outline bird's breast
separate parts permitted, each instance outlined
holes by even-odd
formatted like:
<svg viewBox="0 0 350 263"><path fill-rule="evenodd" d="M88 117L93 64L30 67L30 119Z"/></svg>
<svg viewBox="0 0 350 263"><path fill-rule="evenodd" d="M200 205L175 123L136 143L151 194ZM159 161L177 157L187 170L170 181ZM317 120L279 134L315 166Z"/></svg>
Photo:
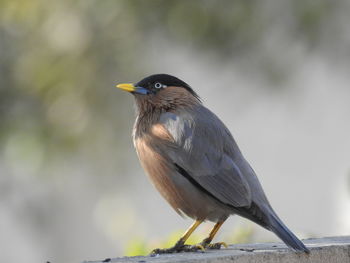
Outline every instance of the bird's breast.
<svg viewBox="0 0 350 263"><path fill-rule="evenodd" d="M177 212L181 215L185 214L190 217L196 219L216 221L227 217L229 212L224 208L215 200L201 191L185 177L179 173L172 161L168 159L167 154L159 152L160 144L171 142L173 139L163 126L159 124L152 127L147 135L141 136L134 139L135 147L142 166L153 184L160 193L174 209Z"/></svg>
<svg viewBox="0 0 350 263"><path fill-rule="evenodd" d="M159 153L155 151L154 147L151 146L152 143L150 138L147 136L139 138L135 138L134 142L137 153L141 164L153 184L156 188L161 194L170 204L178 213L179 211L179 205L182 199L177 188L171 179L170 175L172 171L171 163L170 163ZM164 131L159 127L154 128L154 132L158 135L164 138L169 138L164 133Z"/></svg>

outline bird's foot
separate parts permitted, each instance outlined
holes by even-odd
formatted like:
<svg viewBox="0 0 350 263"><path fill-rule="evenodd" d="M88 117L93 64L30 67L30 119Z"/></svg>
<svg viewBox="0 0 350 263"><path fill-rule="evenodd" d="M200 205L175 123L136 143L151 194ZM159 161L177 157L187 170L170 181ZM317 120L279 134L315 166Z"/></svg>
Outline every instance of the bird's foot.
<svg viewBox="0 0 350 263"><path fill-rule="evenodd" d="M224 242L211 243L211 239L212 240L210 237L205 239L199 244L201 245L206 249L221 249L222 246L226 248L228 247L226 243Z"/></svg>
<svg viewBox="0 0 350 263"><path fill-rule="evenodd" d="M199 251L201 252L205 252L205 248L200 244L196 244L194 245L184 245L185 247L183 251L184 252L195 252Z"/></svg>
<svg viewBox="0 0 350 263"><path fill-rule="evenodd" d="M160 249L158 248L153 250L150 255L165 254L175 253L186 252L195 252L199 251L204 252L205 250L205 249L202 244L190 245L183 244L182 242L179 242L170 248Z"/></svg>
<svg viewBox="0 0 350 263"><path fill-rule="evenodd" d="M153 250L149 255L166 254L176 253L187 252L205 252L206 249L213 250L211 249L215 249L217 250L222 248L220 247L224 247L226 248L228 247L226 243L225 242L209 243L205 243L203 242L198 244L192 245L188 245L184 244L178 245L178 244L170 248L161 249L159 248Z"/></svg>
<svg viewBox="0 0 350 263"><path fill-rule="evenodd" d="M228 245L224 242L216 242L218 243L214 243L206 244L207 245L202 244L205 249L221 249L221 247L229 248L228 247Z"/></svg>

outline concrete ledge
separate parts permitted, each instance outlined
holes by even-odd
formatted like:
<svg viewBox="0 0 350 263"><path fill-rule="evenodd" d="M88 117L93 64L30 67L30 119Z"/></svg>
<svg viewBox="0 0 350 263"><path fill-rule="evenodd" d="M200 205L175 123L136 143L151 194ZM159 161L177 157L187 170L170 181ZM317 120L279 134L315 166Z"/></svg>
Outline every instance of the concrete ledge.
<svg viewBox="0 0 350 263"><path fill-rule="evenodd" d="M130 263L182 263L186 262L193 263L205 262L206 263L226 263L230 262L241 263L260 263L264 262L275 263L340 263L350 263L350 236L345 236L341 237L331 237L315 239L310 239L304 240L305 245L312 251L309 255L296 253L286 248L285 244L279 243L264 243L233 245L226 249L207 251L203 253L199 252L195 253L182 253L166 255L159 255L152 257L148 256L130 257L107 259L100 261L86 261L83 263L106 263L104 262L117 263L123 262Z"/></svg>

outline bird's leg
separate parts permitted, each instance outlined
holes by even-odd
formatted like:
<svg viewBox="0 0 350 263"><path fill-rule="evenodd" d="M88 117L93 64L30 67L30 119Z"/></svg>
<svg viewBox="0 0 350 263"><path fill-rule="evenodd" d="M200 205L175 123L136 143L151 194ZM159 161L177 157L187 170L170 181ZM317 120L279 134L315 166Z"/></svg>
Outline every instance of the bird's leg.
<svg viewBox="0 0 350 263"><path fill-rule="evenodd" d="M151 255L160 254L172 253L185 252L192 252L200 250L204 251L204 247L200 244L191 246L192 245L185 245L185 243L188 238L203 221L201 220L196 220L184 234L176 243L173 247L164 249L154 249L151 253Z"/></svg>
<svg viewBox="0 0 350 263"><path fill-rule="evenodd" d="M220 242L211 244L211 242L218 231L220 227L221 227L225 220L224 220L222 221L217 222L211 231L208 237L203 240L200 244L201 245L205 248L210 249L220 249L222 245L223 246L226 248L227 248L227 244L223 242Z"/></svg>

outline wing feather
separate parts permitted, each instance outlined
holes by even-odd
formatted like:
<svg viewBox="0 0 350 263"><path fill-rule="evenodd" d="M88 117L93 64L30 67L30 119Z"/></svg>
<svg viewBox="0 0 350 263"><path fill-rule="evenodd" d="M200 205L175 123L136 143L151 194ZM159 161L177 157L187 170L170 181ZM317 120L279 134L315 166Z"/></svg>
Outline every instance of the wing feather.
<svg viewBox="0 0 350 263"><path fill-rule="evenodd" d="M248 182L235 162L235 154L241 154L229 131L225 126L214 114L202 106L193 110L174 113L163 113L160 118L160 122L173 138L172 143L161 144L157 146L163 155L167 157L169 161L185 170L196 182L217 199L226 204L237 207L249 206L251 202L251 194Z"/></svg>

